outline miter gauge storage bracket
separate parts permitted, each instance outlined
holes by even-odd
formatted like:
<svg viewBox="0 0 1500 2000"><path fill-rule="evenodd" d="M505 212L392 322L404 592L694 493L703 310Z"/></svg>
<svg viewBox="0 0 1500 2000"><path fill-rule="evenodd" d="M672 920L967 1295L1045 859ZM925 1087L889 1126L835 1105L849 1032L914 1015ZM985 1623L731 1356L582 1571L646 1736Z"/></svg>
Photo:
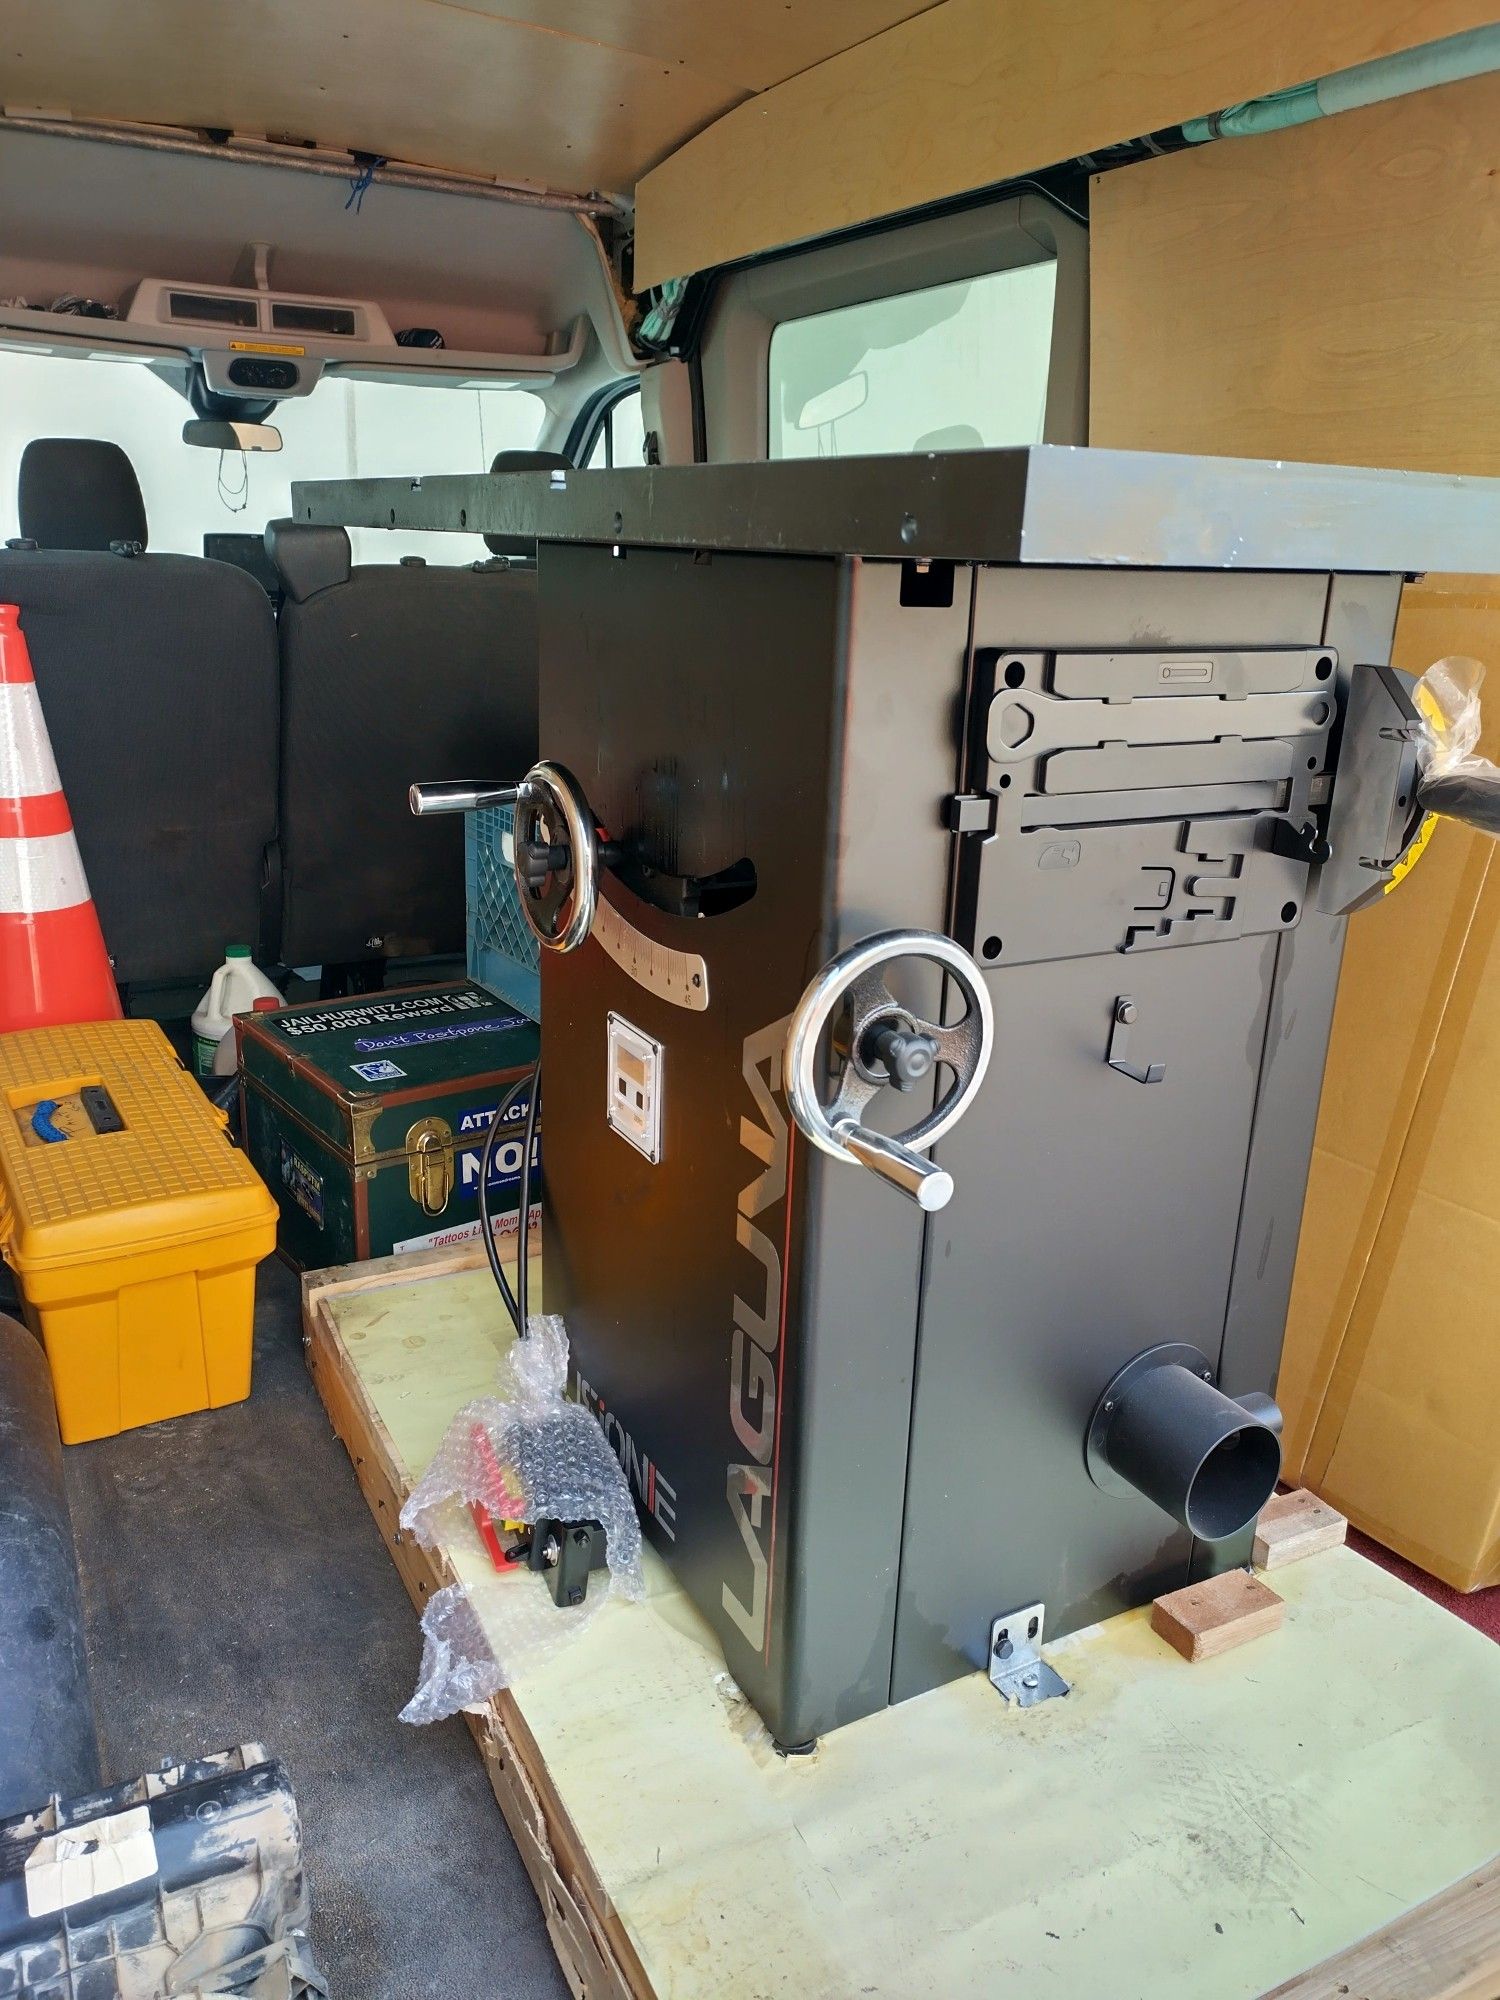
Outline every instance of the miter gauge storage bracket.
<svg viewBox="0 0 1500 2000"><path fill-rule="evenodd" d="M1417 834L1423 820L1417 745L1420 721L1412 696L1413 678L1387 665L1357 665L1352 669L1338 746L1338 771L1329 818L1329 837L1334 853L1319 877L1317 905L1326 914L1348 914L1381 897Z"/></svg>
<svg viewBox="0 0 1500 2000"><path fill-rule="evenodd" d="M783 1064L789 1103L799 1128L824 1154L865 1166L929 1212L945 1206L954 1191L951 1177L922 1155L963 1116L983 1081L994 1039L993 1014L984 979L967 952L943 935L918 929L877 933L835 955L811 981L789 1020ZM923 1018L897 1001L886 982L890 966L910 958L930 961L946 973L966 1005L962 1019L948 1026ZM864 1124L863 1113L884 1087L906 1092L925 1082L939 1065L954 1077L933 1108L894 1138ZM839 1069L832 1104L822 1102L826 1054L830 1047Z"/></svg>
<svg viewBox="0 0 1500 2000"><path fill-rule="evenodd" d="M1291 928L1305 908L1312 871L1326 864L1329 750L1338 719L1338 656L1332 648L1029 651L978 647L967 720L967 791L947 801L946 820L959 838L956 936L985 968L1086 955L1112 949L1129 953Z"/></svg>

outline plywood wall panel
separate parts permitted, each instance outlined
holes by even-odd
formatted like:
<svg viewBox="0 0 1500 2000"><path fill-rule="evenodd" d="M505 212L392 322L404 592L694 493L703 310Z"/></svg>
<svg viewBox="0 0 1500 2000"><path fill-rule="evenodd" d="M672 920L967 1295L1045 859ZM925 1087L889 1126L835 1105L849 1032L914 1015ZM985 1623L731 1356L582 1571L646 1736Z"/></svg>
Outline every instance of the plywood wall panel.
<svg viewBox="0 0 1500 2000"><path fill-rule="evenodd" d="M636 272L644 285L959 194L1342 68L1488 22L1492 0L1157 0L945 0L943 4L839 54L726 113L647 175L638 188Z"/></svg>
<svg viewBox="0 0 1500 2000"><path fill-rule="evenodd" d="M1500 75L1491 75L1258 139L1226 141L1100 176L1092 188L1090 441L1106 445L1500 474Z"/></svg>

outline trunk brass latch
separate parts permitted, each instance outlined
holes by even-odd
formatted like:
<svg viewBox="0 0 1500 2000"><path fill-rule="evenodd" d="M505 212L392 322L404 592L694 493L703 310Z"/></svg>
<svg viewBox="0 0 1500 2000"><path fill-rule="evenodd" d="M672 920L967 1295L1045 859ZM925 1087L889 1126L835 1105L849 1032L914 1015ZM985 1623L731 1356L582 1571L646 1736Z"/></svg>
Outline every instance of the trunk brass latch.
<svg viewBox="0 0 1500 2000"><path fill-rule="evenodd" d="M408 1176L411 1197L427 1215L437 1216L446 1208L454 1183L454 1150L452 1129L444 1119L433 1116L417 1120L407 1131L405 1145L408 1162Z"/></svg>

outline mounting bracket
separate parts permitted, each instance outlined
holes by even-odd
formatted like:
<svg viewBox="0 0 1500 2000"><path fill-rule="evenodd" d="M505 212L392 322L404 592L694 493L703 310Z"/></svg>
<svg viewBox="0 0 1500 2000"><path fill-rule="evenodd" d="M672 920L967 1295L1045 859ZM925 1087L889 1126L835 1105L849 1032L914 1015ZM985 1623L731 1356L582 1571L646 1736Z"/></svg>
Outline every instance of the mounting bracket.
<svg viewBox="0 0 1500 2000"><path fill-rule="evenodd" d="M1070 1693L1069 1684L1040 1656L1045 1610L1044 1603L1034 1603L992 1620L987 1673L992 1684L1005 1700L1023 1708Z"/></svg>

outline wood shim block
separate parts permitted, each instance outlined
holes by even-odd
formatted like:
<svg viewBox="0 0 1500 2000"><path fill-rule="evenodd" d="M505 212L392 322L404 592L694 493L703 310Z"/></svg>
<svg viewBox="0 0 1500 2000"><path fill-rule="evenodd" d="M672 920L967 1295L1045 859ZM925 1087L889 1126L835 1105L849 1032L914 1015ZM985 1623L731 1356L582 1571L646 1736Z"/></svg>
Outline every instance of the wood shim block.
<svg viewBox="0 0 1500 2000"><path fill-rule="evenodd" d="M1256 1527L1253 1545L1253 1562L1259 1570L1270 1571L1345 1542L1348 1521L1319 1497L1304 1488L1273 1497L1262 1510Z"/></svg>
<svg viewBox="0 0 1500 2000"><path fill-rule="evenodd" d="M1206 1581L1183 1588L1155 1600L1151 1616L1152 1629L1191 1662L1211 1658L1281 1626L1284 1614L1283 1600L1259 1579L1243 1570L1232 1570Z"/></svg>

